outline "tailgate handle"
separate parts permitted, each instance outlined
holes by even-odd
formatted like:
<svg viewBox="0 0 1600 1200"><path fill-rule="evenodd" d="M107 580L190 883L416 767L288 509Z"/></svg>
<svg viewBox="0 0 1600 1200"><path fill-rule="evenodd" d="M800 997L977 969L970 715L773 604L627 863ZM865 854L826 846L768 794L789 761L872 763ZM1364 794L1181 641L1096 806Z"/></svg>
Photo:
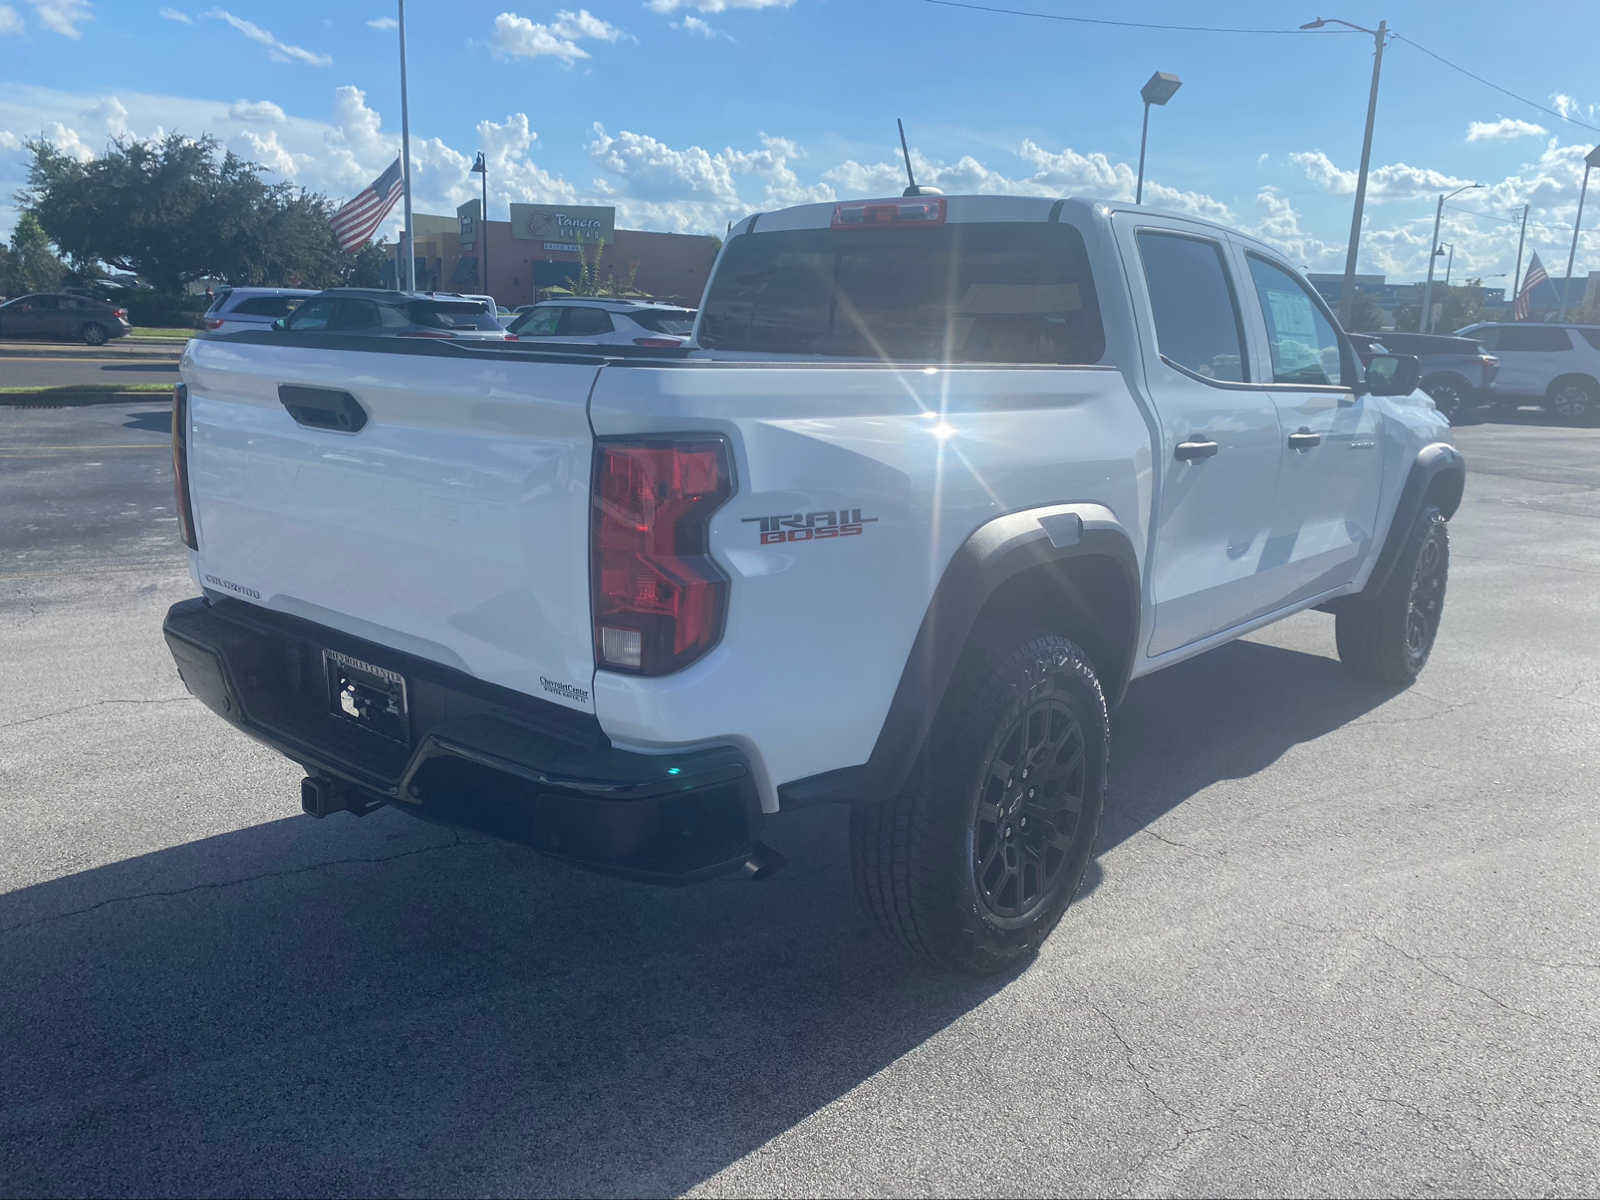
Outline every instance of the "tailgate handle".
<svg viewBox="0 0 1600 1200"><path fill-rule="evenodd" d="M297 423L307 427L353 433L363 428L367 421L367 414L353 396L343 390L283 384L277 389L280 401Z"/></svg>

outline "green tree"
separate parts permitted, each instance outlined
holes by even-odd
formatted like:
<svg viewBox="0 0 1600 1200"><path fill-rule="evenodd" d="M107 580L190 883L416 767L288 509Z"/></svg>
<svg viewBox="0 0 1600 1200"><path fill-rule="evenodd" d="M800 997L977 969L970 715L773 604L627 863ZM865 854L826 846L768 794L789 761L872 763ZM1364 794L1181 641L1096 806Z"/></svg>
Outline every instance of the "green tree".
<svg viewBox="0 0 1600 1200"><path fill-rule="evenodd" d="M1459 285L1448 287L1442 299L1440 316L1436 324L1436 332L1446 334L1481 319L1483 310L1483 299L1481 289L1481 279L1469 279L1464 286Z"/></svg>
<svg viewBox="0 0 1600 1200"><path fill-rule="evenodd" d="M1352 303L1351 321L1350 328L1355 331L1376 331L1381 329L1385 315L1381 304L1369 293L1357 291Z"/></svg>
<svg viewBox="0 0 1600 1200"><path fill-rule="evenodd" d="M346 271L343 281L347 286L376 288L384 286L386 270L392 252L385 240L375 243L369 242L355 253L347 256Z"/></svg>
<svg viewBox="0 0 1600 1200"><path fill-rule="evenodd" d="M270 185L261 178L259 167L222 148L209 134L196 140L174 133L158 141L115 140L102 156L83 163L42 140L31 141L28 186L18 197L54 242L79 262L101 261L138 274L167 295L177 295L189 281L212 275L240 285L298 283L314 287L342 281L351 265L339 251L328 221L333 209L325 197L284 183Z"/></svg>
<svg viewBox="0 0 1600 1200"><path fill-rule="evenodd" d="M64 265L52 250L49 237L34 214L24 210L19 216L13 231L5 265L5 275L0 287L8 297L53 289L59 286L65 270Z"/></svg>

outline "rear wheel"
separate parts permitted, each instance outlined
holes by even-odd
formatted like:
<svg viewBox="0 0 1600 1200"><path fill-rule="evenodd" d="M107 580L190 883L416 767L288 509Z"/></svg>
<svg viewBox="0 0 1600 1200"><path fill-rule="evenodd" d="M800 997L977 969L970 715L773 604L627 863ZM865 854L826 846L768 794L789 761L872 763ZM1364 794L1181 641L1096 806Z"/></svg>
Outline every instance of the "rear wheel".
<svg viewBox="0 0 1600 1200"><path fill-rule="evenodd" d="M1459 424L1465 421L1472 407L1467 398L1467 391L1462 381L1450 376L1434 376L1422 382L1421 388L1434 402L1436 408L1453 424Z"/></svg>
<svg viewBox="0 0 1600 1200"><path fill-rule="evenodd" d="M1554 415L1566 420L1578 421L1589 420L1600 414L1600 387L1595 380L1582 376L1568 376L1556 380L1551 386L1547 394L1547 405Z"/></svg>
<svg viewBox="0 0 1600 1200"><path fill-rule="evenodd" d="M1408 532L1401 554L1383 586L1375 592L1363 592L1344 601L1336 612L1336 638L1339 656L1348 668L1363 678L1404 686L1413 682L1427 662L1441 621L1448 575L1449 545L1446 520L1437 506L1426 505Z"/></svg>
<svg viewBox="0 0 1600 1200"><path fill-rule="evenodd" d="M949 693L919 766L902 794L852 812L852 867L861 900L886 932L915 953L943 967L975 973L999 972L1030 957L1054 928L1077 891L1095 843L1104 800L1110 731L1105 696L1093 668L1079 646L1056 634L1036 633L968 654Z"/></svg>
<svg viewBox="0 0 1600 1200"><path fill-rule="evenodd" d="M104 326L93 322L85 324L80 331L80 335L85 343L91 346L103 345L108 340L108 332Z"/></svg>

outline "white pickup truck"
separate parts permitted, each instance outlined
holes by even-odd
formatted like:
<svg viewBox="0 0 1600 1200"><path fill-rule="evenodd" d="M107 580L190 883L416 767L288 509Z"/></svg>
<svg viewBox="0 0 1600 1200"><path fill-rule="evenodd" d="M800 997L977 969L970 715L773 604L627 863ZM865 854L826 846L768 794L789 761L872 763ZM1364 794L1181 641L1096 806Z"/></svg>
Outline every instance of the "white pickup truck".
<svg viewBox="0 0 1600 1200"><path fill-rule="evenodd" d="M164 630L187 687L221 716L304 766L303 807L315 816L387 805L427 818L487 830L596 869L663 881L772 866L762 825L782 809L830 801L851 804L854 873L866 907L909 948L955 969L995 971L1036 950L1069 905L1093 849L1104 800L1113 709L1130 681L1311 606L1334 613L1340 657L1364 677L1404 685L1427 660L1443 607L1450 517L1463 494L1464 466L1410 359L1378 355L1364 372L1319 296L1267 245L1201 220L1111 202L915 194L898 199L804 206L750 217L734 227L712 274L690 351L473 343L285 330L193 339L183 355L172 428L181 525L201 597L174 606Z"/></svg>

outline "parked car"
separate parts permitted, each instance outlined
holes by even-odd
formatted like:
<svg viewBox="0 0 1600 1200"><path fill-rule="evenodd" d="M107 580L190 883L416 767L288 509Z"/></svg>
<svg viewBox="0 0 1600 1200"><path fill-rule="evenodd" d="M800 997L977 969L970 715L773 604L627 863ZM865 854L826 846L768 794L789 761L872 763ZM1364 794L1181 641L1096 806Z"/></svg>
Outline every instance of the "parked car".
<svg viewBox="0 0 1600 1200"><path fill-rule="evenodd" d="M1490 402L1490 387L1498 371L1498 360L1475 338L1400 332L1367 335L1380 339L1388 352L1418 357L1421 376L1421 387L1434 401L1439 410L1455 424L1468 419L1477 407Z"/></svg>
<svg viewBox="0 0 1600 1200"><path fill-rule="evenodd" d="M211 305L202 318L201 325L208 333L225 334L248 329L269 329L275 320L288 316L304 299L319 294L317 289L264 288L230 287L216 291Z"/></svg>
<svg viewBox="0 0 1600 1200"><path fill-rule="evenodd" d="M1389 353L1389 349L1380 339L1382 335L1374 334L1348 333L1347 337L1361 362L1363 368L1369 365L1371 360L1375 355Z"/></svg>
<svg viewBox="0 0 1600 1200"><path fill-rule="evenodd" d="M109 339L125 336L132 330L125 309L89 296L54 293L42 293L21 296L0 306L0 338L39 338L80 340L91 346L102 345Z"/></svg>
<svg viewBox="0 0 1600 1200"><path fill-rule="evenodd" d="M1470 337L1498 358L1498 369L1490 386L1491 397L1511 405L1523 400L1536 401L1554 414L1568 420L1592 420L1600 417L1600 326L1550 323L1476 323L1456 331L1457 336Z"/></svg>
<svg viewBox="0 0 1600 1200"><path fill-rule="evenodd" d="M508 335L495 316L491 315L482 300L440 294L370 289L339 289L329 289L303 301L289 317L279 319L272 327L291 333L319 332L425 338L505 341Z"/></svg>
<svg viewBox="0 0 1600 1200"><path fill-rule="evenodd" d="M734 225L710 279L694 349L345 339L193 340L181 364L173 421L177 523L203 594L169 610L164 633L186 686L216 714L304 766L301 806L314 816L394 809L519 840L574 863L667 883L782 866L763 840L778 814L821 802L848 805L856 891L889 935L944 967L991 973L1024 964L1067 910L1097 844L1115 708L1129 682L1312 607L1332 614L1339 655L1356 676L1403 686L1428 662L1446 597L1448 529L1466 481L1464 464L1408 357L1375 356L1364 373L1322 298L1272 246L1210 222L1123 203L1043 197L920 196L797 207ZM557 308L624 318L633 310L558 301ZM352 302L345 294L307 300L290 324L323 306Z"/></svg>
<svg viewBox="0 0 1600 1200"><path fill-rule="evenodd" d="M568 299L548 300L525 308L507 331L521 339L576 342L586 344L626 344L663 349L674 348L688 343L693 332L696 310L644 301L572 297Z"/></svg>

